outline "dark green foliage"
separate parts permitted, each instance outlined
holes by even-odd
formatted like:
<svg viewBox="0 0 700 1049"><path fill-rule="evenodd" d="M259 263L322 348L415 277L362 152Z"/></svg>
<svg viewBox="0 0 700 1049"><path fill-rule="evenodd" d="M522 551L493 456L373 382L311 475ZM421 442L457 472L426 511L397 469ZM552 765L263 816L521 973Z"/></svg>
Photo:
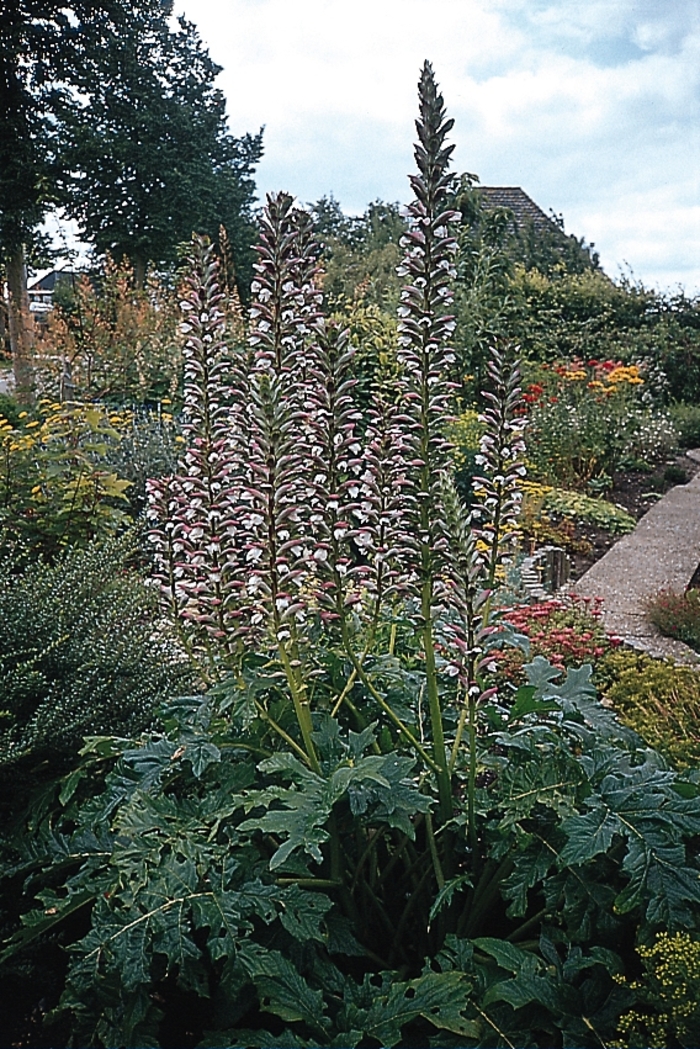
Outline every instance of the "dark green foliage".
<svg viewBox="0 0 700 1049"><path fill-rule="evenodd" d="M0 416L8 421L13 427L17 427L20 422L20 413L23 411L22 407L11 395L0 393Z"/></svg>
<svg viewBox="0 0 700 1049"><path fill-rule="evenodd" d="M99 23L102 45L111 40L128 25L134 5L124 0L7 0L0 9L0 257L5 257L27 243L31 245L35 230L47 208L56 201L55 177L57 170L56 106L67 83L74 83L79 70L85 73L87 62L85 48L88 38Z"/></svg>
<svg viewBox="0 0 700 1049"><path fill-rule="evenodd" d="M546 276L535 270L527 271L521 267L514 271L504 324L529 360L543 362L575 358L599 361L609 359L642 364L650 393L656 403L683 402L696 403L700 398L700 300L680 294L675 296L658 293L626 280L614 283L600 269L554 277Z"/></svg>
<svg viewBox="0 0 700 1049"><path fill-rule="evenodd" d="M135 267L137 284L142 284L146 263L174 263L179 245L189 239L193 230L217 238L221 223L227 228L242 295L246 295L252 271L251 244L254 238L251 209L254 197L253 170L262 153L262 134L235 139L227 129L224 96L213 84L220 68L212 62L193 25L181 18L174 32L167 23L172 3L137 12L128 31L106 49L100 39L93 42L87 75L79 79L80 101L68 100L60 112L65 134L63 195L67 213L77 220L84 238L117 259L127 257Z"/></svg>
<svg viewBox="0 0 700 1049"><path fill-rule="evenodd" d="M687 484L689 479L685 470L681 467L675 464L671 464L664 469L662 480L665 485L683 485Z"/></svg>
<svg viewBox="0 0 700 1049"><path fill-rule="evenodd" d="M677 403L671 405L669 409L670 416L679 434L679 443L682 448L700 448L700 405L689 403Z"/></svg>
<svg viewBox="0 0 700 1049"><path fill-rule="evenodd" d="M597 256L591 254L583 241L565 234L561 216L553 218L550 229L536 229L530 219L518 226L510 209L486 207L475 175L464 173L454 184L453 205L460 212L458 276L455 287L457 321L456 344L459 349L460 379L467 397L481 389L485 376L484 368L490 345L496 340L519 337L512 322L517 296L514 292L517 272L534 270L556 280L597 269Z"/></svg>
<svg viewBox="0 0 700 1049"><path fill-rule="evenodd" d="M487 246L500 249L508 267L519 264L527 270L535 269L550 277L578 274L599 268L599 258L592 245L587 245L584 239L566 234L563 215L551 212L548 224L543 221L536 227L531 217L517 219L510 207L489 207L476 175L465 173L460 178L455 194L455 204L461 212L463 225L473 246Z"/></svg>
<svg viewBox="0 0 700 1049"><path fill-rule="evenodd" d="M0 711L0 771L6 782L19 766L27 769L30 762L73 760L85 734L130 733L151 722L155 705L183 686L188 676L164 627L155 619L156 598L129 564L134 555L134 537L123 536L104 545L66 552L51 566L38 562L20 574L9 559L0 563Z"/></svg>
<svg viewBox="0 0 700 1049"><path fill-rule="evenodd" d="M597 702L586 667L557 684L558 673L541 657L527 668L531 684L511 710L492 706L479 746L482 768L490 770L490 782L478 792L482 868L465 875L464 809L456 805L458 871L452 891L440 891L423 844L429 801L414 778L414 759L397 748L377 754L374 728L356 734L319 714L314 735L322 766L318 775L277 747L267 721L231 717L231 688L216 697L178 700L165 712L162 732L131 742L95 739L81 765L56 787L57 795L32 803L32 824L42 829L30 840L17 833L6 849L5 872L37 899L5 949L6 980L36 941L50 942L61 928L69 937L69 969L58 1012L79 1045L160 1045L175 1021L177 996L188 995L187 1042L193 1044L344 1046L414 1042L444 1046L597 1046L613 1037L618 1018L635 1000L634 990L614 983L613 973L635 973L628 946L657 928L677 929L696 923L700 910L698 786L671 773ZM404 678L403 707L416 710L421 687ZM79 913L90 916L89 931L74 924ZM403 880L414 869L414 892L405 892ZM259 697L271 689L262 679L257 686Z"/></svg>

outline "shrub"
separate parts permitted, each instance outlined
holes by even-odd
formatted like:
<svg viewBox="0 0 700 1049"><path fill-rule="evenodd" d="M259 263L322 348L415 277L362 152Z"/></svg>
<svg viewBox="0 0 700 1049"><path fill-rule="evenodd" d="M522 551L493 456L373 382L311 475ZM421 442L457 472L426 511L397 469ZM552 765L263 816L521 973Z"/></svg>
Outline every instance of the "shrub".
<svg viewBox="0 0 700 1049"><path fill-rule="evenodd" d="M675 403L668 408L670 416L679 435L679 445L683 448L700 448L700 405L681 403Z"/></svg>
<svg viewBox="0 0 700 1049"><path fill-rule="evenodd" d="M128 502L125 491L131 483L110 470L105 460L108 451L119 443L120 435L108 414L101 408L79 405L68 407L44 400L39 404L36 418L22 411L17 427L0 417L0 550L14 550L17 556L54 556L67 546L83 545L95 538L112 534L129 521L123 505Z"/></svg>
<svg viewBox="0 0 700 1049"><path fill-rule="evenodd" d="M127 481L130 486L124 491L129 501L131 516L136 517L144 511L147 501L146 489L149 478L158 478L173 472L185 441L180 432L180 423L171 412L172 405L168 398L164 398L155 409L138 408L121 410L111 418L120 435L120 441L108 447L104 459L104 465L114 471L118 477Z"/></svg>
<svg viewBox="0 0 700 1049"><path fill-rule="evenodd" d="M101 546L94 544L62 554L53 566L37 562L19 574L11 559L0 560L0 709L5 714L0 724L0 769L6 783L18 765L74 758L85 735L131 733L152 722L154 708L188 680L188 669L178 657L165 628L156 621L156 596L128 563L134 554L134 538L127 535Z"/></svg>
<svg viewBox="0 0 700 1049"><path fill-rule="evenodd" d="M700 652L700 590L689 589L682 593L678 593L668 590L662 591L649 600L647 607L648 618L666 636L679 640Z"/></svg>
<svg viewBox="0 0 700 1049"><path fill-rule="evenodd" d="M13 427L19 426L21 414L24 408L9 394L0 393L0 418L4 418Z"/></svg>
<svg viewBox="0 0 700 1049"><path fill-rule="evenodd" d="M624 723L632 728L653 747L665 755L679 768L696 767L700 762L700 675L693 669L677 666L670 662L655 660L645 654L628 650L620 650L606 655L596 666L596 676L605 698L615 709Z"/></svg>
<svg viewBox="0 0 700 1049"><path fill-rule="evenodd" d="M85 275L79 278L71 294L49 314L47 325L38 341L35 363L38 387L46 396L63 401L101 401L142 403L176 395L180 384L181 358L177 326L178 318L175 297L153 281L143 292L134 289L132 268L126 263L118 264L107 258L102 272L94 283Z"/></svg>
<svg viewBox="0 0 700 1049"><path fill-rule="evenodd" d="M700 942L687 933L679 932L672 935L660 932L651 946L639 946L638 950L644 970L644 976L630 985L638 996L639 1005L622 1016L619 1025L620 1040L610 1043L618 1049L643 1045L653 1049L662 1049L674 1045L689 1049L700 1044Z"/></svg>

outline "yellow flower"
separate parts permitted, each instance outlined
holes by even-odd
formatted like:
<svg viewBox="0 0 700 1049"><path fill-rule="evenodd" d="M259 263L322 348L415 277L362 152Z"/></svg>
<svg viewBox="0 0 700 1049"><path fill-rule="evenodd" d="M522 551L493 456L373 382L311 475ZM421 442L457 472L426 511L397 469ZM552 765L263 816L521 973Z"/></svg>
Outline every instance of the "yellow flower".
<svg viewBox="0 0 700 1049"><path fill-rule="evenodd" d="M180 443L185 443L185 438L179 435L174 438L175 442Z"/></svg>
<svg viewBox="0 0 700 1049"><path fill-rule="evenodd" d="M23 411L19 413L18 418L20 419L25 418L29 415L27 411Z"/></svg>

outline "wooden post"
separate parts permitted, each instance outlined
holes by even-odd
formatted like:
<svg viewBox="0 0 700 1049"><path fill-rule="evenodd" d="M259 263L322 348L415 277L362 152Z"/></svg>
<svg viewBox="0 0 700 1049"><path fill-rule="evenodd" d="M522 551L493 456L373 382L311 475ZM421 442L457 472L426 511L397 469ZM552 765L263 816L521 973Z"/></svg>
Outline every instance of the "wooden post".
<svg viewBox="0 0 700 1049"><path fill-rule="evenodd" d="M6 267L8 295L8 322L15 383L14 395L19 403L25 406L33 406L35 398L33 356L34 350L34 335L33 320L30 313L27 286L27 274L24 247L20 246L12 252L8 259Z"/></svg>

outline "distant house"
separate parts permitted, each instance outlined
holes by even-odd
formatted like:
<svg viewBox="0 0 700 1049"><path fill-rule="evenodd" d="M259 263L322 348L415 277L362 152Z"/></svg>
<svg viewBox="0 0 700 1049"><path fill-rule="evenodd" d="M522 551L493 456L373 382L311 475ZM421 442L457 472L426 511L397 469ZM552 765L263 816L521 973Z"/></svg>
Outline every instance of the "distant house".
<svg viewBox="0 0 700 1049"><path fill-rule="evenodd" d="M477 190L483 207L489 210L502 209L508 209L513 214L513 223L518 228L512 232L523 230L531 223L537 234L556 233L562 234L561 228L518 186L495 187L479 186Z"/></svg>
<svg viewBox="0 0 700 1049"><path fill-rule="evenodd" d="M73 283L77 274L69 270L53 270L28 286L29 310L39 319L53 308L53 297L57 287Z"/></svg>
<svg viewBox="0 0 700 1049"><path fill-rule="evenodd" d="M564 270L569 273L582 273L592 269L600 271L599 258L593 243L587 244L584 239L566 233L562 217L554 214L547 215L519 186L488 187L476 186L475 193L485 211L500 211L508 216L505 226L505 231L516 245L516 256L528 269L535 267L545 274Z"/></svg>

